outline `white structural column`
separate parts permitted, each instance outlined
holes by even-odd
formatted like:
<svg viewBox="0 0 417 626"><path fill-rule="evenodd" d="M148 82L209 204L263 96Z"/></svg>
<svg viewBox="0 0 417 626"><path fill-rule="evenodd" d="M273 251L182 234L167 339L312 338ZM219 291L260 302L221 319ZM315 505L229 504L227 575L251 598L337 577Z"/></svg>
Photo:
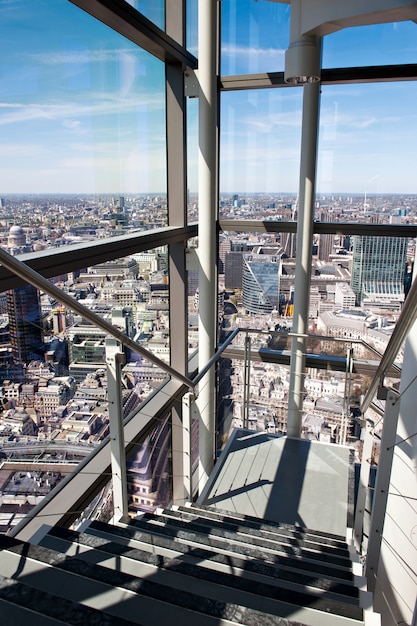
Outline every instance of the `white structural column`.
<svg viewBox="0 0 417 626"><path fill-rule="evenodd" d="M291 353L290 380L288 411L287 435L297 437L301 436L305 361L305 349L309 307L309 297L311 277L315 185L318 133L318 124L320 89L320 83L316 82L304 85L300 172L298 222L297 231L295 282L294 302L293 333Z"/></svg>
<svg viewBox="0 0 417 626"><path fill-rule="evenodd" d="M168 220L170 226L185 226L187 222L186 134L186 104L184 92L184 71L181 63L167 63L166 68L166 116ZM185 376L188 372L188 319L186 253L186 242L181 241L170 245L169 249L170 333L170 365ZM190 433L183 421L183 406L181 400L176 400L171 411L172 439L172 502L178 506L191 499L189 471L189 452L190 444L184 440L184 432ZM185 45L185 0L165 0L166 33L181 45Z"/></svg>
<svg viewBox="0 0 417 626"><path fill-rule="evenodd" d="M199 22L198 32L199 44L199 66L198 70L199 90L199 267L199 371L203 368L214 354L216 343L217 301L217 234L216 230L218 206L217 171L217 97L217 23L218 3L213 0L198 0ZM214 457L215 417L215 375L213 367L200 382L198 391L199 431L199 467L198 488L200 493L213 467Z"/></svg>
<svg viewBox="0 0 417 626"><path fill-rule="evenodd" d="M126 461L123 422L123 408L121 388L121 367L125 361L125 356L118 341L114 339L106 338L106 347L107 383L111 459L111 465L113 489L114 520L117 521L128 519L128 504L126 470Z"/></svg>

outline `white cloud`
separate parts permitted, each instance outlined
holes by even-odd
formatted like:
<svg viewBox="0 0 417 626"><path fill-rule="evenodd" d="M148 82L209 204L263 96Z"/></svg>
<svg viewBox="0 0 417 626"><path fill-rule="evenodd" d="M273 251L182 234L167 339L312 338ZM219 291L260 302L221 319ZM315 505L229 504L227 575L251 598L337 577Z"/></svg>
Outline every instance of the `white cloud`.
<svg viewBox="0 0 417 626"><path fill-rule="evenodd" d="M81 126L81 122L78 120L67 120L67 119L63 121L63 126L69 129L76 129L80 127Z"/></svg>
<svg viewBox="0 0 417 626"><path fill-rule="evenodd" d="M67 52L59 52L53 51L46 53L40 53L29 55L32 61L46 65L67 65L72 64L79 65L83 63L103 63L120 59L125 55L138 58L139 52L134 53L134 51L127 48L117 48L113 49L89 49Z"/></svg>
<svg viewBox="0 0 417 626"><path fill-rule="evenodd" d="M27 104L19 103L0 103L0 125L13 124L36 120L56 120L76 118L84 116L101 115L105 115L119 113L136 112L140 109L161 110L164 106L164 99L162 96L149 94L139 95L135 98L128 98L120 99L116 97L112 98L106 96L104 100L100 94L91 94L91 102L87 103L67 103L65 102L49 104L45 103L31 103Z"/></svg>
<svg viewBox="0 0 417 626"><path fill-rule="evenodd" d="M270 60L274 58L274 57L282 61L285 55L285 49L274 48L268 47L268 48L240 46L228 43L230 44L222 44L222 58L226 57L230 57L234 59L241 58L249 58L255 55L259 58L266 58Z"/></svg>

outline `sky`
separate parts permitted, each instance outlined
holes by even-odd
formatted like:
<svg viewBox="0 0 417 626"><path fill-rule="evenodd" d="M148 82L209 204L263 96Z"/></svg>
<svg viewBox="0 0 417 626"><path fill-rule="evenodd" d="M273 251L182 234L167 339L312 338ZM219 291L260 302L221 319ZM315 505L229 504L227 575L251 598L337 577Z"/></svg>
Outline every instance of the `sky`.
<svg viewBox="0 0 417 626"><path fill-rule="evenodd" d="M164 65L65 0L0 0L0 35L3 47L0 62L0 196L10 193L109 193L113 194L158 193L166 191L164 79ZM417 82L401 82L343 86L322 86L317 185L318 193L417 193L415 165L417 161ZM222 192L245 193L296 192L298 186L303 88L222 93L220 187ZM289 6L265 0L222 0L222 75L283 70L288 38ZM348 29L326 37L323 44L323 67L336 67L417 62L417 24L406 22ZM198 190L197 165L198 145L197 100L189 100L189 190ZM130 0L130 4L163 27L163 0ZM197 56L196 0L187 0L190 10L188 47Z"/></svg>

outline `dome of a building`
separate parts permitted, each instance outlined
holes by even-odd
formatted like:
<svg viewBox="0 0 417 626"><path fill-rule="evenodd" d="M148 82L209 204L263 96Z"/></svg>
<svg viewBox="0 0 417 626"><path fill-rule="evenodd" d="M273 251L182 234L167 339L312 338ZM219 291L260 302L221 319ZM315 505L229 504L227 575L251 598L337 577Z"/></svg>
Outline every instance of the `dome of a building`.
<svg viewBox="0 0 417 626"><path fill-rule="evenodd" d="M22 227L18 225L13 225L10 229L9 234L14 236L19 235L21 236L24 235L24 232Z"/></svg>
<svg viewBox="0 0 417 626"><path fill-rule="evenodd" d="M8 239L8 243L9 247L18 248L26 245L26 236L22 227L17 225L13 225L10 229Z"/></svg>

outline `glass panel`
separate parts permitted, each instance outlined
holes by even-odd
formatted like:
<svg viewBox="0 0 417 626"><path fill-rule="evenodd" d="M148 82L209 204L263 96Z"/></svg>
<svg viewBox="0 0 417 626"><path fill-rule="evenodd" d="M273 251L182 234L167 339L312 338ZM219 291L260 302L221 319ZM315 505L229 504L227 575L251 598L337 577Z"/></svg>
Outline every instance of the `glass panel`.
<svg viewBox="0 0 417 626"><path fill-rule="evenodd" d="M109 434L106 355L106 332L90 323L49 296L28 285L0 294L1 331L0 336L0 441L2 458L16 462L20 460L43 462L43 467L31 476L26 476L27 469L16 467L16 472L23 472L22 476L10 474L10 483L6 490L8 504L20 507L25 489L29 495L25 513L34 505ZM167 249L165 247L90 267L85 270L63 274L53 280L56 285L86 307L107 320L164 361L169 362L169 354ZM166 376L162 370L131 350L125 349L126 362L122 370L124 418L136 412L143 401L157 389ZM154 463L161 469L162 482L152 483L152 497L147 495L147 501L165 500L170 483L161 457L170 439L169 428L165 427L144 444L139 455L148 455L144 471ZM9 251L20 253L19 242L26 249L33 247L25 241L32 229L15 225L9 229ZM107 512L111 491L106 490L102 501L95 500L89 511L95 514L99 508ZM153 458L154 449L158 450L158 461ZM65 461L59 470L54 467Z"/></svg>
<svg viewBox="0 0 417 626"><path fill-rule="evenodd" d="M164 30L165 26L165 21L164 0L127 0L128 4L132 6L161 29Z"/></svg>
<svg viewBox="0 0 417 626"><path fill-rule="evenodd" d="M193 355L198 349L199 300L199 273L197 261L197 255L198 239L188 241L187 249L187 253L189 268L187 272L188 296L188 352L189 356Z"/></svg>
<svg viewBox="0 0 417 626"><path fill-rule="evenodd" d="M198 55L198 3L194 0L186 0L186 46L189 51L197 57Z"/></svg>
<svg viewBox="0 0 417 626"><path fill-rule="evenodd" d="M323 40L323 67L351 67L358 66L412 63L417 63L417 53L415 43L417 32L417 26L413 21L382 24L343 29L330 35L325 36Z"/></svg>
<svg viewBox="0 0 417 626"><path fill-rule="evenodd" d="M361 446L360 400L367 390L380 357L359 341L314 337L307 340L307 366L305 370L302 437L306 438L352 445L360 456ZM286 434L289 382L289 365L285 363L285 355L289 353L290 345L281 334L264 335L269 352L269 358L265 351L260 357L257 352L260 342L254 332L242 332L233 343L233 348L220 363L217 441L218 451L223 448L233 428L247 428L272 434ZM338 359L349 357L353 356L355 373L350 373L344 362L342 367L338 363ZM325 367L319 365L320 355L334 354ZM389 376L389 385L398 385L400 376ZM283 363L274 363L272 358L281 358ZM249 340L249 348L242 345ZM380 418L375 414L376 422L380 423Z"/></svg>
<svg viewBox="0 0 417 626"><path fill-rule="evenodd" d="M64 194L110 194L114 196L136 196L142 193L155 195L166 192L165 135L165 88L163 64L67 1L30 0L9 4L1 9L1 38L9 52L0 59L1 84L0 88L2 137L0 165L3 174L1 194L53 194L58 209ZM109 202L97 200L93 208L74 199L71 209L82 219L93 214L97 223L109 210Z"/></svg>
<svg viewBox="0 0 417 626"><path fill-rule="evenodd" d="M276 217L276 201L280 202L285 194L296 194L298 189L300 146L302 90L296 89L222 93L221 100L220 187L222 195L229 193L229 201L221 197L221 201L226 203L219 208L221 216L244 218L268 219L271 215ZM232 211L229 203L232 200Z"/></svg>
<svg viewBox="0 0 417 626"><path fill-rule="evenodd" d="M198 221L198 156L199 152L198 139L198 98L187 98L187 173L188 195L188 205L187 218L189 223Z"/></svg>
<svg viewBox="0 0 417 626"><path fill-rule="evenodd" d="M317 189L320 210L319 219L325 204L332 213L332 221L366 221L377 220L387 223L399 219L405 221L415 212L416 204L414 164L417 158L417 117L415 113L415 103L417 96L417 82L394 82L396 83L363 84L344 86L322 86Z"/></svg>
<svg viewBox="0 0 417 626"><path fill-rule="evenodd" d="M255 2L251 0L223 0L221 4L222 10L221 75L250 74L264 72L271 72L284 71L284 55L289 43L289 5L275 2Z"/></svg>
<svg viewBox="0 0 417 626"><path fill-rule="evenodd" d="M143 444L137 446L135 452L127 461L127 484L129 508L129 513L134 514L138 512L152 512L158 507L167 507L172 498L172 475L171 452L171 429L170 420L166 416L146 439Z"/></svg>

